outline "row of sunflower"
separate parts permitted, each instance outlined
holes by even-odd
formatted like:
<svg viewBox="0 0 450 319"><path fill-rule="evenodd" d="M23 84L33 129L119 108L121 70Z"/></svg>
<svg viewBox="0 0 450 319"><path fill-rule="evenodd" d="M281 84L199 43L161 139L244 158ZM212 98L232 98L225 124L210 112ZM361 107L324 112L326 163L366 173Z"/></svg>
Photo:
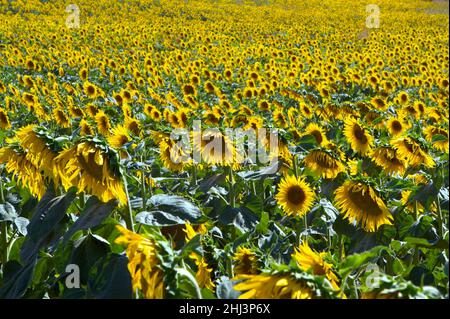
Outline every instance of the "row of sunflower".
<svg viewBox="0 0 450 319"><path fill-rule="evenodd" d="M77 5L80 21L79 28L68 27L65 3L46 1L0 1L0 191L1 256L0 297L19 297L238 298L439 298L448 295L448 95L448 20L442 5L423 1L379 1L382 9L381 29L365 29L366 2L285 0L257 6L254 1L97 1L79 0ZM68 289L66 265L76 263L81 269L81 284L76 291ZM35 268L30 286L13 289L18 277L8 276L10 267L21 267L16 276ZM236 136L236 132L255 132L255 140ZM268 158L248 158L254 149ZM180 130L188 141L180 145Z"/></svg>

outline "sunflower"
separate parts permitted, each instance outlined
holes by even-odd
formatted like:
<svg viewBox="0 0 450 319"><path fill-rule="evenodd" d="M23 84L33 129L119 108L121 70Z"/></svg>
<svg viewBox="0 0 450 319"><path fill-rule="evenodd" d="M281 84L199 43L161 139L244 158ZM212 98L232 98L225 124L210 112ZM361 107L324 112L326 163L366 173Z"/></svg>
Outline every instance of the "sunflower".
<svg viewBox="0 0 450 319"><path fill-rule="evenodd" d="M185 223L185 229L183 230L186 234L186 236L185 241L188 242L198 234L199 234L203 235L207 233L207 229L205 224L200 224L195 231L194 227L189 223L191 222L187 221Z"/></svg>
<svg viewBox="0 0 450 319"><path fill-rule="evenodd" d="M151 119L156 122L160 122L162 118L162 115L160 111L156 109L153 109L150 114Z"/></svg>
<svg viewBox="0 0 450 319"><path fill-rule="evenodd" d="M316 174L321 176L324 178L334 178L340 173L345 171L345 166L341 162L328 152L321 150L311 150L308 154L304 159L305 166Z"/></svg>
<svg viewBox="0 0 450 319"><path fill-rule="evenodd" d="M294 215L303 216L308 212L312 205L315 198L315 193L303 178L292 176L286 176L280 183L278 192L275 198L286 214L290 215Z"/></svg>
<svg viewBox="0 0 450 319"><path fill-rule="evenodd" d="M382 225L386 224L391 226L393 218L389 210L381 198L376 193L370 185L367 185L361 182L351 181L347 181L335 191L335 199L337 206L344 214L344 218L348 219L350 223L356 221L361 224L364 229L368 232L374 232Z"/></svg>
<svg viewBox="0 0 450 319"><path fill-rule="evenodd" d="M434 147L439 150L446 153L449 153L449 136L448 131L442 128L437 127L433 126L429 126L424 129L425 136L428 141L432 143L433 147ZM436 136L440 136L439 140L437 140L433 142L433 138Z"/></svg>
<svg viewBox="0 0 450 319"><path fill-rule="evenodd" d="M387 146L380 146L375 148L372 154L372 159L378 166L382 167L387 174L393 174L398 173L403 175L406 169L404 161L400 158L398 153L394 148Z"/></svg>
<svg viewBox="0 0 450 319"><path fill-rule="evenodd" d="M235 261L234 273L237 275L246 274L255 274L259 273L258 264L258 260L256 254L248 248L242 247L240 245L237 249L232 259Z"/></svg>
<svg viewBox="0 0 450 319"><path fill-rule="evenodd" d="M88 72L87 68L82 68L79 72L79 76L82 81L87 81L88 77Z"/></svg>
<svg viewBox="0 0 450 319"><path fill-rule="evenodd" d="M94 134L93 130L89 124L85 119L82 119L79 124L80 130L80 135L85 136L92 135Z"/></svg>
<svg viewBox="0 0 450 319"><path fill-rule="evenodd" d="M174 141L169 138L164 138L159 142L160 156L163 166L172 171L176 172L183 171L185 164L188 164L183 162L183 156L184 154L178 145Z"/></svg>
<svg viewBox="0 0 450 319"><path fill-rule="evenodd" d="M84 92L86 96L92 99L95 99L99 94L98 88L92 83L88 81L85 81L83 85Z"/></svg>
<svg viewBox="0 0 450 319"><path fill-rule="evenodd" d="M312 250L306 242L296 248L295 248L292 257L300 268L305 271L311 271L314 275L325 276L330 282L332 286L335 290L339 290L339 281L336 275L332 269L332 264L328 263L323 259L324 253L318 253Z"/></svg>
<svg viewBox="0 0 450 319"><path fill-rule="evenodd" d="M88 114L91 118L94 118L98 112L99 111L97 106L95 104L91 103L90 103L86 105L86 109Z"/></svg>
<svg viewBox="0 0 450 319"><path fill-rule="evenodd" d="M123 146L131 141L131 138L126 127L122 125L120 125L112 129L112 134L107 138L108 144L114 148L119 149L123 147Z"/></svg>
<svg viewBox="0 0 450 319"><path fill-rule="evenodd" d="M344 133L347 140L350 144L352 149L362 155L366 155L370 153L374 142L373 138L367 131L359 122L358 120L349 117L345 120Z"/></svg>
<svg viewBox="0 0 450 319"><path fill-rule="evenodd" d="M5 130L10 128L11 126L9 119L8 114L3 108L0 108L0 128Z"/></svg>
<svg viewBox="0 0 450 319"><path fill-rule="evenodd" d="M125 204L127 201L122 182L118 174L111 171L111 158L99 147L92 142L91 141L80 142L72 147L64 149L55 159L55 169L61 180L63 185L66 190L73 186L78 187L78 193L87 192L97 196L102 202L107 202L112 199L118 199L121 204Z"/></svg>
<svg viewBox="0 0 450 319"><path fill-rule="evenodd" d="M425 166L430 168L435 166L435 163L433 159L420 145L417 141L410 137L402 137L391 141L391 145L396 149L399 156L404 162L413 167L417 167L422 164Z"/></svg>
<svg viewBox="0 0 450 319"><path fill-rule="evenodd" d="M197 94L195 87L191 84L187 84L183 86L183 91L184 95L189 95L196 96Z"/></svg>
<svg viewBox="0 0 450 319"><path fill-rule="evenodd" d="M398 102L403 105L407 104L409 100L409 96L407 92L403 91L401 91L397 96Z"/></svg>
<svg viewBox="0 0 450 319"><path fill-rule="evenodd" d="M408 124L403 122L403 121L398 119L394 117L391 117L387 122L387 128L390 134L395 137L396 136L402 135L409 126Z"/></svg>
<svg viewBox="0 0 450 319"><path fill-rule="evenodd" d="M134 291L138 290L142 291L143 297L147 299L162 299L164 296L164 274L160 267L161 262L158 257L158 247L154 239L145 237L141 235L132 232L119 225L115 226L120 233L120 234L115 240L116 244L126 246L126 254L128 258L128 269L132 279L132 286Z"/></svg>
<svg viewBox="0 0 450 319"><path fill-rule="evenodd" d="M210 165L227 166L242 162L241 161L241 156L236 151L231 139L227 136L221 133L220 131L211 129L212 130L206 130L202 133L198 132L194 132L193 137L193 143L194 151L200 156L202 161Z"/></svg>
<svg viewBox="0 0 450 319"><path fill-rule="evenodd" d="M46 142L35 132L37 129L35 125L30 125L23 127L16 132L16 137L19 142L20 147L26 152L26 156L29 161L37 168L43 172L45 177L52 179L57 186L58 180L57 176L55 176L53 168L54 167L53 162L57 155L57 153L50 149Z"/></svg>
<svg viewBox="0 0 450 319"><path fill-rule="evenodd" d="M130 117L125 117L124 123L124 127L131 133L135 136L140 136L142 131L141 124L137 119Z"/></svg>
<svg viewBox="0 0 450 319"><path fill-rule="evenodd" d="M311 299L315 297L313 291L308 287L307 283L297 279L288 274L278 274L274 275L266 274L257 274L255 275L239 275L234 278L235 280L243 280L234 286L235 290L244 292L239 297L239 299Z"/></svg>
<svg viewBox="0 0 450 319"><path fill-rule="evenodd" d="M28 159L24 153L16 150L11 147L2 147L0 150L0 163L6 164L5 167L7 172L13 174L16 178L18 183L27 188L33 196L36 196L39 200L43 196L46 190L44 177L41 174L39 169Z"/></svg>
<svg viewBox="0 0 450 319"><path fill-rule="evenodd" d="M206 261L205 258L199 255L194 252L192 252L189 256L190 258L194 260L195 265L197 266L196 279L198 284L200 288L205 288L210 290L214 290L215 285L213 281L211 279L212 268L209 268L209 266Z"/></svg>
<svg viewBox="0 0 450 319"><path fill-rule="evenodd" d="M70 127L70 123L69 119L67 115L61 108L58 107L54 109L53 110L52 112L57 124L62 127L65 128L66 128Z"/></svg>
<svg viewBox="0 0 450 319"><path fill-rule="evenodd" d="M104 110L99 110L97 114L95 116L95 121L99 132L105 136L109 136L111 127L110 122L108 116L102 111Z"/></svg>

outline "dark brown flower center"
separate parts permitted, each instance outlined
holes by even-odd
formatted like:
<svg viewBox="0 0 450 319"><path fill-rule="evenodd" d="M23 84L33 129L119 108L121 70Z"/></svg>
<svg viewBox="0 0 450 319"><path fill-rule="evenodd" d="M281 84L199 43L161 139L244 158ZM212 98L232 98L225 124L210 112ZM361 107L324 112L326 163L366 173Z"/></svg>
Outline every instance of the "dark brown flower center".
<svg viewBox="0 0 450 319"><path fill-rule="evenodd" d="M305 194L304 190L299 186L296 185L289 188L287 195L288 201L293 204L296 205L298 205L304 202L306 197Z"/></svg>
<svg viewBox="0 0 450 319"><path fill-rule="evenodd" d="M369 141L368 140L365 134L364 129L363 129L358 125L354 125L353 129L354 137L363 144L365 144Z"/></svg>
<svg viewBox="0 0 450 319"><path fill-rule="evenodd" d="M354 187L349 190L348 194L349 198L361 211L363 213L377 216L382 215L382 211L379 207L375 200L370 196L369 192L368 187L365 187L365 191L361 190L355 190Z"/></svg>

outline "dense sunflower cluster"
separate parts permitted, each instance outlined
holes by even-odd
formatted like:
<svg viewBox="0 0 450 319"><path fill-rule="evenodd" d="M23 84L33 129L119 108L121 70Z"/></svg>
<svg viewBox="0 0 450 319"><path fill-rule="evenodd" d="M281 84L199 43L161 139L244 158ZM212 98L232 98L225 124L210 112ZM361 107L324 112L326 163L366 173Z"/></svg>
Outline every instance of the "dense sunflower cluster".
<svg viewBox="0 0 450 319"><path fill-rule="evenodd" d="M108 261L125 254L132 297L155 298L175 297L264 298L325 298L428 297L422 286L433 286L439 294L448 296L448 208L449 88L448 5L420 0L379 0L380 16L366 10L367 1L325 0L221 1L147 0L134 1L78 0L75 8L64 1L0 0L0 153L2 230L0 263L4 265L15 258L25 265L16 236L35 238L33 234L14 230L15 220L4 207L14 207L33 223L31 206L47 210L49 191L62 198L74 190L77 195L67 212L73 220L61 220L70 226L77 217L97 213L89 222L90 231L79 228L72 239L76 248L80 239L108 241ZM384 276L381 281L389 292L366 285L364 268L370 263L376 265ZM98 292L91 281L85 281L86 297ZM107 220L104 207L115 200L118 204ZM366 21L379 18L379 28L371 28ZM416 278L417 268L426 269L424 277ZM56 280L60 274L47 273L47 280ZM91 263L88 269L99 271L100 264ZM36 249L63 249L50 246ZM255 132L253 139L244 132ZM258 156L248 157L255 149ZM66 294L50 292L58 297Z"/></svg>

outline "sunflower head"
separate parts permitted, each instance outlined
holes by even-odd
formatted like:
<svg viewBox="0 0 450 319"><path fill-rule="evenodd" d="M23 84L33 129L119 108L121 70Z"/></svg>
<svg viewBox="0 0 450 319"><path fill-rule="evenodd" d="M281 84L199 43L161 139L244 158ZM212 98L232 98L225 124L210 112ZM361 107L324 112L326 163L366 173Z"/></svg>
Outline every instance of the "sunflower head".
<svg viewBox="0 0 450 319"><path fill-rule="evenodd" d="M304 178L297 177L293 176L286 176L280 183L278 192L275 198L286 214L291 215L295 215L302 216L308 212L312 205L316 195Z"/></svg>
<svg viewBox="0 0 450 319"><path fill-rule="evenodd" d="M345 120L344 134L352 149L362 155L367 155L371 152L374 141L374 138L370 134L367 129L360 124L358 120L357 120L350 117Z"/></svg>
<svg viewBox="0 0 450 319"><path fill-rule="evenodd" d="M386 224L391 226L393 218L389 210L381 198L376 193L372 187L362 182L352 181L347 181L335 191L335 199L337 206L344 215L345 218L352 222L356 221L362 225L363 229L369 232L374 232L382 225Z"/></svg>
<svg viewBox="0 0 450 319"><path fill-rule="evenodd" d="M338 285L339 281L336 275L332 269L332 264L326 262L323 258L324 254L320 254L312 250L306 242L296 248L295 248L292 257L300 268L305 271L311 271L314 275L325 276L329 280L335 290L340 290Z"/></svg>
<svg viewBox="0 0 450 319"><path fill-rule="evenodd" d="M240 246L237 249L232 259L235 261L234 273L237 275L244 274L256 274L259 272L258 268L258 259L255 253L251 249Z"/></svg>

